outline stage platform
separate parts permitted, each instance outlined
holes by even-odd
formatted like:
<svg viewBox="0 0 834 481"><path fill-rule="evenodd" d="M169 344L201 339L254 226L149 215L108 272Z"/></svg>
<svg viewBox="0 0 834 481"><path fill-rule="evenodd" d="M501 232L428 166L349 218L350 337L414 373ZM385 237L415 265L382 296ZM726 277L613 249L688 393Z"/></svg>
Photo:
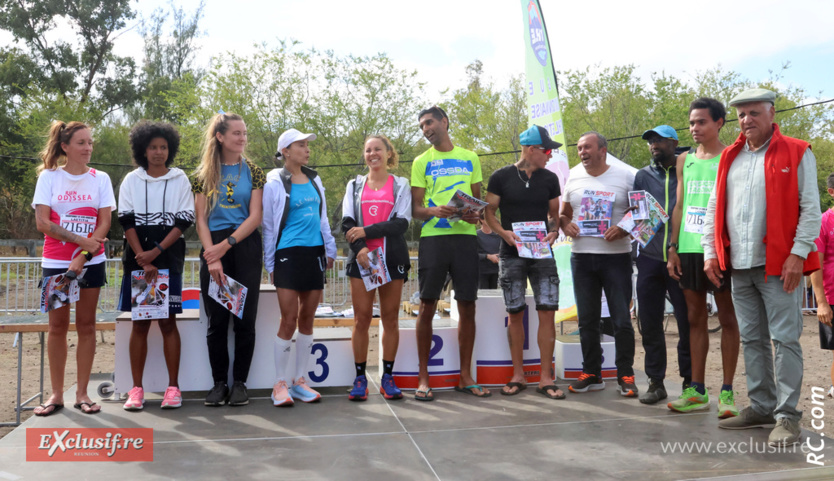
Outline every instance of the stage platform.
<svg viewBox="0 0 834 481"><path fill-rule="evenodd" d="M411 394L398 401L386 401L379 393L374 374L368 401L360 403L348 401L344 388L324 388L322 402L285 408L273 408L268 391L252 391L249 406L205 408L202 397L190 392L181 409L161 411L159 396L148 396L144 412L125 412L119 402L103 402L103 413L87 416L72 408L74 388L65 393L66 409L47 418L32 417L0 441L0 480L47 480L120 479L143 480L184 479L216 480L343 479L394 480L582 479L663 480L695 479L834 480L834 455L834 439L820 435L834 432L834 426L825 426L821 432L802 431L816 447L824 440L824 468L809 464L798 446L795 452L739 454L738 450L765 450L768 430L719 431L715 413L673 414L663 404L650 407L617 395L615 382L608 382L605 391L569 395L566 400L554 401L537 394L532 386L515 397L501 396L496 388L488 400L450 391L435 391L435 402L417 402ZM26 430L30 428L153 428L153 462L26 462ZM689 442L713 443L689 453L664 452L663 443ZM669 380L670 398L680 394ZM91 381L91 392L106 376ZM639 387L645 387L646 379L638 374ZM724 441L723 453L717 451L717 443Z"/></svg>

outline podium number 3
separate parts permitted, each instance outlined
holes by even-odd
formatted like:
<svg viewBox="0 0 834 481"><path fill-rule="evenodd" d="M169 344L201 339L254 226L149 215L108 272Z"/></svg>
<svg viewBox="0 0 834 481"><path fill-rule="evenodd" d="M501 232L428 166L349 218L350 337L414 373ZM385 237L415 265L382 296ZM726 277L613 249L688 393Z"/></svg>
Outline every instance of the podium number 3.
<svg viewBox="0 0 834 481"><path fill-rule="evenodd" d="M328 354L328 349L323 343L315 343L312 347L312 354L316 355L317 351L320 355L316 359L316 365L321 367L321 375L316 375L316 368L308 373L311 381L319 383L325 380L329 374L329 367L326 361Z"/></svg>
<svg viewBox="0 0 834 481"><path fill-rule="evenodd" d="M435 358L435 356L439 354L443 347L443 339L438 335L432 335L432 346L429 355L429 359L426 366L441 366L445 363L442 358Z"/></svg>

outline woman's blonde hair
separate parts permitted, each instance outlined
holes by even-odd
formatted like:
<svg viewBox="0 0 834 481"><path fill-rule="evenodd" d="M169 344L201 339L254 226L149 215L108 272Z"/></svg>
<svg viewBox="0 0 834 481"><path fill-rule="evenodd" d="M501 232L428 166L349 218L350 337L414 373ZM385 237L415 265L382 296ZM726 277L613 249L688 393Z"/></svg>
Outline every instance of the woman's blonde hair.
<svg viewBox="0 0 834 481"><path fill-rule="evenodd" d="M82 122L73 121L68 124L58 120L54 120L50 126L46 145L39 155L44 163L37 168L38 174L44 170L54 170L58 167L66 164L66 154L62 147L62 144L69 144L74 134L80 130L90 128Z"/></svg>
<svg viewBox="0 0 834 481"><path fill-rule="evenodd" d="M207 198L207 213L211 212L217 201L219 194L218 185L221 177L222 151L222 145L217 138L217 133L225 134L228 130L230 121L243 121L242 116L232 113L222 113L213 116L206 127L201 147L201 163L196 172L196 177L202 188L202 192Z"/></svg>
<svg viewBox="0 0 834 481"><path fill-rule="evenodd" d="M390 168L396 168L398 164L399 156L397 152L393 147L391 141L384 135L380 134L376 134L368 137L365 141L365 143L372 139L377 139L381 141L385 145L387 152L391 153L391 156L387 160L386 165Z"/></svg>

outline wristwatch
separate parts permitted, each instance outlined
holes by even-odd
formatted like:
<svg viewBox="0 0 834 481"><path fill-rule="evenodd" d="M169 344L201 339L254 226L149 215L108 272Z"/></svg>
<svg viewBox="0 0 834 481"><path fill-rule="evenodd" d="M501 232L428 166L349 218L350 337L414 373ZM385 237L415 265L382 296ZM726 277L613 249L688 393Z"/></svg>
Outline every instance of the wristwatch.
<svg viewBox="0 0 834 481"><path fill-rule="evenodd" d="M93 254L85 250L84 250L80 252L82 253L81 254L85 256L85 257L88 262L93 259Z"/></svg>
<svg viewBox="0 0 834 481"><path fill-rule="evenodd" d="M234 246L237 242L237 241L232 235L228 236L227 240L230 246Z"/></svg>
<svg viewBox="0 0 834 481"><path fill-rule="evenodd" d="M679 247L679 244L678 243L670 242L669 244L668 242L667 251L668 249L674 247L677 251Z"/></svg>

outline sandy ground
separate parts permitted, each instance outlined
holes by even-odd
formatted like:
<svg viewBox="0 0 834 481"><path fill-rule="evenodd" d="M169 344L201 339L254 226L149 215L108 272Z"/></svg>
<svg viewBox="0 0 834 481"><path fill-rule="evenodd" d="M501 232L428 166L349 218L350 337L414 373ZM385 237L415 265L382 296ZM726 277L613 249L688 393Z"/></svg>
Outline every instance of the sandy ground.
<svg viewBox="0 0 834 481"><path fill-rule="evenodd" d="M811 429L812 413L811 389L815 386L827 390L831 384L830 371L832 352L819 350L817 319L813 316L805 316L803 335L801 339L805 369L802 392L799 407L804 413L801 424L805 429ZM16 396L17 348L13 346L14 334L0 334L0 414L0 422L9 422L15 419L14 407ZM23 370L23 391L22 396L24 400L37 392L39 379L39 361L40 351L37 334L29 333L24 335ZM722 383L722 369L720 355L720 332L710 334L710 349L707 361L706 383L711 392L717 393ZM110 373L114 369L114 332L99 333L93 373ZM673 320L669 324L666 334L668 356L667 387L678 384L680 380L675 351L678 338L676 325ZM737 403L741 406L747 405L747 392L743 357L740 355L734 383ZM75 355L76 337L73 331L68 336L69 354L65 378L67 388L75 383ZM368 366L378 366L377 340L378 329L372 326ZM635 369L643 371L644 354L637 331ZM829 425L834 424L834 409L827 409L824 421ZM45 369L45 399L50 393L47 359ZM576 330L576 323L565 323L564 332L568 333ZM13 428L0 428L0 437L4 436ZM90 384L90 396L95 396L96 384ZM33 415L32 411L24 411L22 421ZM826 407L831 406L832 400L827 400ZM641 391L645 389L646 385L638 385ZM564 380L558 383L564 385Z"/></svg>

